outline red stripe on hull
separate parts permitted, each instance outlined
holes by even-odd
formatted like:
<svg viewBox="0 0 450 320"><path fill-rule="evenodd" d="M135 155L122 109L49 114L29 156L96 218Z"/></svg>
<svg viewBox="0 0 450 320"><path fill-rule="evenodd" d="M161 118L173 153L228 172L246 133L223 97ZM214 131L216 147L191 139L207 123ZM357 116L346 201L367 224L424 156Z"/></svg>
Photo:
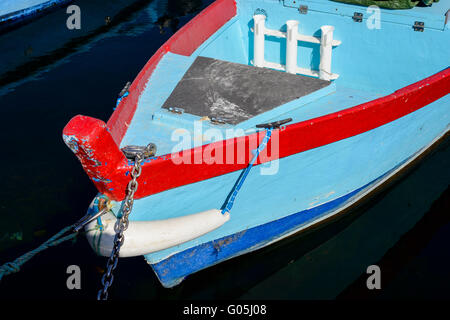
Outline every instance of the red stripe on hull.
<svg viewBox="0 0 450 320"><path fill-rule="evenodd" d="M395 120L417 110L446 95L450 90L450 68L437 74L399 90L390 95L350 108L328 115L286 126L285 130L276 130L272 133L279 136L279 158L291 155L338 141L368 131ZM249 161L249 149L254 149L263 138L263 134L254 134L242 138L225 140L189 150L190 154L190 163L175 164L176 155L170 155L162 156L143 164L142 173L139 179L140 183L134 198L140 198L169 189L215 177L224 174L243 169ZM100 192L117 201L124 199L126 186L130 178L129 173L132 168L127 162L119 149L115 145L116 150L106 150L102 153L102 143L96 143L101 133L101 139L106 140L104 132L100 129L91 128L95 134L88 135L82 134L81 143L87 145L91 148L93 144L101 150L96 150L99 163L108 163L103 166L85 166L86 161L82 162L84 168ZM244 139L246 144L246 154L240 156L240 164L236 161L232 164L208 164L212 157L206 157L200 164L193 164L196 157L211 149L223 152L225 159L229 151L233 150L233 159L237 159L238 143ZM76 132L80 121L87 121L77 117L71 120L64 130L64 134L70 134L78 136ZM265 151L261 156L263 162L276 159L277 155L266 156ZM76 151L72 148L80 159L88 152ZM272 142L277 140L272 138L265 150L271 150ZM79 146L78 150L83 150L83 146ZM252 143L252 148L247 147Z"/></svg>
<svg viewBox="0 0 450 320"><path fill-rule="evenodd" d="M398 90L391 94L381 98L350 108L334 113L310 120L287 126L282 139L280 136L280 157L284 157L318 147L360 134L386 124L417 110L441 98L450 92L450 68L441 72L416 83Z"/></svg>

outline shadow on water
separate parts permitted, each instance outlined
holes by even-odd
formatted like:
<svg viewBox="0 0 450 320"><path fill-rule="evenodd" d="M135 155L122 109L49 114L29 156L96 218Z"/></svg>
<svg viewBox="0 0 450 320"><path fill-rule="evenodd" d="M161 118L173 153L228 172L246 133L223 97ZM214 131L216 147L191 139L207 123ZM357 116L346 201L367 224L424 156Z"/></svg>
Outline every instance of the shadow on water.
<svg viewBox="0 0 450 320"><path fill-rule="evenodd" d="M430 209L418 223L411 230L404 234L398 242L376 263L382 272L382 279L381 286L383 290L367 290L367 274L361 275L358 279L339 294L338 299L381 299L401 297L406 298L423 298L450 299L449 289L450 275L448 271L450 264L450 255L445 247L450 233L450 187L448 187L440 197L433 204Z"/></svg>
<svg viewBox="0 0 450 320"><path fill-rule="evenodd" d="M5 155L0 159L2 188L0 192L0 262L10 261L22 253L34 248L65 226L77 221L85 212L96 191L76 159L63 143L60 133L68 120L76 114L85 114L105 120L111 115L118 93L126 82L134 78L148 59L171 35L211 1L185 0L134 1L128 6L119 6L127 1L110 1L116 5L109 24L104 24L105 11L93 10L98 1L79 0L80 10L91 8L96 15L85 17L86 30L79 34L75 33L61 41L57 39L41 50L33 49L34 57L14 60L7 69L0 69L0 90L13 85L14 89L0 96L0 118L2 122L0 140ZM412 172L360 206L346 213L331 223L323 224L313 230L291 237L262 250L228 261L188 277L182 284L172 289L164 289L142 257L121 259L109 295L116 299L187 299L250 298L301 299L352 298L362 292L369 298L363 287L366 267L371 264L379 264L385 274L383 285L396 284L396 275L404 274L403 267L428 248L442 229L449 226L448 216L443 214L447 208L449 175L450 143L448 138ZM0 299L95 299L106 260L94 254L83 236L75 240L43 252L25 265L22 271L4 278L0 283ZM23 48L25 36L33 28L38 30L53 21L61 11L56 11L9 34L10 46ZM67 267L73 264L80 266L82 273L82 290L67 290ZM390 291L392 295L403 295L407 288ZM64 29L66 16L63 9L61 21ZM444 240L433 247L439 251Z"/></svg>

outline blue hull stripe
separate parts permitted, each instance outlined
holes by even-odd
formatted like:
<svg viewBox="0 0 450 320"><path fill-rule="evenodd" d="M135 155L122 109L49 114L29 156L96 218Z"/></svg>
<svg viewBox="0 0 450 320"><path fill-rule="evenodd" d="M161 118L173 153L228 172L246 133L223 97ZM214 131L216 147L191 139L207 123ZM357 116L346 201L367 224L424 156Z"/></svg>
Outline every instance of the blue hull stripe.
<svg viewBox="0 0 450 320"><path fill-rule="evenodd" d="M360 192L381 179L402 165L406 160L396 167L373 181L341 197L316 207L298 212L278 220L274 221L255 227L212 241L196 246L175 254L157 263L151 265L163 286L168 287L175 286L187 276L193 273L233 257L255 250L276 239L297 229L301 226L330 212L337 209L345 204L349 200Z"/></svg>

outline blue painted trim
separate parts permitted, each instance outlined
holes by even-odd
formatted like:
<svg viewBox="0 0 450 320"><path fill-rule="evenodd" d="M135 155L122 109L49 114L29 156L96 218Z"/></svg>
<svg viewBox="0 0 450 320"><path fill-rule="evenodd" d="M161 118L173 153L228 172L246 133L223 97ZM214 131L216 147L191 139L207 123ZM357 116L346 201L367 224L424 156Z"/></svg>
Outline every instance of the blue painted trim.
<svg viewBox="0 0 450 320"><path fill-rule="evenodd" d="M129 94L128 90L126 93L121 96L117 99L116 105L114 109L115 110L122 100L128 96Z"/></svg>
<svg viewBox="0 0 450 320"><path fill-rule="evenodd" d="M261 225L218 239L196 246L175 254L157 263L152 264L149 262L160 281L164 287L172 287L180 283L186 276L231 258L257 249L262 247L266 244L298 229L300 226L317 219L333 210L337 210L359 193L386 176L408 160L405 160L393 169L365 185L341 197L313 208L304 210L274 221Z"/></svg>
<svg viewBox="0 0 450 320"><path fill-rule="evenodd" d="M270 139L272 131L272 128L268 128L265 136L262 142L258 148L256 150L254 156L247 167L239 178L239 179L234 189L223 210L222 209L222 214L225 214L226 212L230 212L233 206L236 197L251 169L259 155L261 151L265 148L267 144Z"/></svg>
<svg viewBox="0 0 450 320"><path fill-rule="evenodd" d="M0 17L0 31L11 28L20 24L28 22L31 20L48 13L52 10L69 3L74 1L72 0L49 0L49 1L27 8L6 14Z"/></svg>

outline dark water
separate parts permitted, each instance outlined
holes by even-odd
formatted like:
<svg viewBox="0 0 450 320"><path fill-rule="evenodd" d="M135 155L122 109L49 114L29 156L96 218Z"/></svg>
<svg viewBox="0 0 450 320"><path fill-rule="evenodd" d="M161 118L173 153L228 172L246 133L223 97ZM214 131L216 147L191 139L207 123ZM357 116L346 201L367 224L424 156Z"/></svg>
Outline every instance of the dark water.
<svg viewBox="0 0 450 320"><path fill-rule="evenodd" d="M33 248L64 227L78 220L85 212L96 191L74 156L64 144L61 137L63 127L75 114L84 114L107 121L112 112L118 93L126 82L133 79L159 46L209 2L200 0L120 1L81 0L75 2L82 10L82 29L69 31L65 26L67 15L64 8L0 37L0 109L2 150L0 180L2 184L0 199L0 263L4 263ZM109 295L114 299L212 299L221 298L244 299L331 299L450 298L450 254L448 248L450 241L450 142L448 138L408 174L370 201L336 221L312 232L291 238L263 250L226 262L194 275L173 289L163 289L142 257L122 259L115 273L115 281ZM83 237L48 250L33 258L19 273L4 278L0 283L0 299L95 299L106 260L95 255ZM380 266L382 274L382 290L370 291L366 288L366 267L373 264ZM82 273L82 290L68 290L66 286L66 268L73 264L80 266Z"/></svg>

